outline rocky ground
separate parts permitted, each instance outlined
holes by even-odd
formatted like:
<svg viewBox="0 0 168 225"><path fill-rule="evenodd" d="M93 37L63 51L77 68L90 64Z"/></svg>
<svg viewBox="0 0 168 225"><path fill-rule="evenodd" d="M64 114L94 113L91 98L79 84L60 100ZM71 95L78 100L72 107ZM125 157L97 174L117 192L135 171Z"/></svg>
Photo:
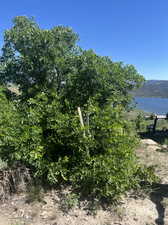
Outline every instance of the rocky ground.
<svg viewBox="0 0 168 225"><path fill-rule="evenodd" d="M19 193L12 196L7 200L0 204L0 225L78 225L156 225L168 225L168 153L168 149L166 145L160 145L150 139L143 139L140 146L136 151L140 161L147 165L155 165L157 173L161 179L161 181L152 193L148 189L146 194L142 193L138 196L130 196L124 197L119 206L109 208L105 210L96 208L96 205L90 209L87 202L80 202L75 194L70 194L69 190L65 190L61 193L57 190L51 190L46 193L37 189L39 188L30 187L27 193Z"/></svg>

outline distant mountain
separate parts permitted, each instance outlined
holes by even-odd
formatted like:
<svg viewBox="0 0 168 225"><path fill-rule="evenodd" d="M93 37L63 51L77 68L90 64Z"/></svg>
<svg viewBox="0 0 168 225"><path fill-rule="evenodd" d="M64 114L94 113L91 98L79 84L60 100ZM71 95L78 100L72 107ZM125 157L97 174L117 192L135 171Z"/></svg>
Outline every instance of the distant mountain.
<svg viewBox="0 0 168 225"><path fill-rule="evenodd" d="M142 87L138 89L133 92L133 95L137 97L155 97L168 98L168 80L147 80Z"/></svg>

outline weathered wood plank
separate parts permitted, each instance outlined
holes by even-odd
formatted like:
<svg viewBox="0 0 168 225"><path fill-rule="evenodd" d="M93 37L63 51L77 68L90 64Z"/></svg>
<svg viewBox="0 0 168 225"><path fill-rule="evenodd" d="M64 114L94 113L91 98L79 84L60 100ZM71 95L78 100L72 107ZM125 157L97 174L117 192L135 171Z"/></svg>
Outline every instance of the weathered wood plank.
<svg viewBox="0 0 168 225"><path fill-rule="evenodd" d="M167 115L153 115L153 118L150 117L152 116L145 116L146 119L151 119L149 118L153 119L157 118L158 119L167 119Z"/></svg>
<svg viewBox="0 0 168 225"><path fill-rule="evenodd" d="M167 116L165 115L156 115L156 118L159 119L167 119Z"/></svg>

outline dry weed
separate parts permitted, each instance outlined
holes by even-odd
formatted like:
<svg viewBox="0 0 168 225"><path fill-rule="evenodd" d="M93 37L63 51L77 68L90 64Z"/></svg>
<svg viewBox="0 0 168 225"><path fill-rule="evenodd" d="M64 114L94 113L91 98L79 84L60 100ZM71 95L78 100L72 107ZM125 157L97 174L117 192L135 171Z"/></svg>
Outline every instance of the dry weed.
<svg viewBox="0 0 168 225"><path fill-rule="evenodd" d="M18 165L16 167L10 168L1 169L0 172L0 201L5 201L3 200L8 199L11 194L14 193L25 190L26 188L26 184L30 182L31 182L31 177L29 169L24 166Z"/></svg>

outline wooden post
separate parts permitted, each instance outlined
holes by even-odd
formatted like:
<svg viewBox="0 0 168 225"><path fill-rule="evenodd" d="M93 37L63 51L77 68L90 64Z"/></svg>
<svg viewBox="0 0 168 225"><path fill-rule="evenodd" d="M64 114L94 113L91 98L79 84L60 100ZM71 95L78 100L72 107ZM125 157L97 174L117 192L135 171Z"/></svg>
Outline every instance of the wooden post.
<svg viewBox="0 0 168 225"><path fill-rule="evenodd" d="M81 126L84 127L83 119L80 107L76 108L78 109L78 112L80 120Z"/></svg>
<svg viewBox="0 0 168 225"><path fill-rule="evenodd" d="M154 120L153 131L154 134L156 130L157 119L158 121L157 115Z"/></svg>
<svg viewBox="0 0 168 225"><path fill-rule="evenodd" d="M83 128L84 128L84 124L82 115L80 107L77 108L80 120L81 126ZM84 132L83 136L85 137L85 129Z"/></svg>
<svg viewBox="0 0 168 225"><path fill-rule="evenodd" d="M168 119L167 114L165 115L158 115L154 114L154 116L153 114L151 119L151 116L145 116L146 120L147 119L153 120L154 118L154 123L152 128L152 132L155 133L156 132L156 128L157 122L159 119ZM150 126L153 124L150 125L146 128L149 128L150 131Z"/></svg>

